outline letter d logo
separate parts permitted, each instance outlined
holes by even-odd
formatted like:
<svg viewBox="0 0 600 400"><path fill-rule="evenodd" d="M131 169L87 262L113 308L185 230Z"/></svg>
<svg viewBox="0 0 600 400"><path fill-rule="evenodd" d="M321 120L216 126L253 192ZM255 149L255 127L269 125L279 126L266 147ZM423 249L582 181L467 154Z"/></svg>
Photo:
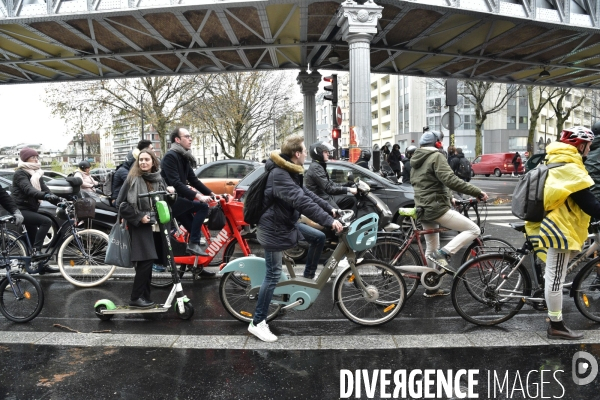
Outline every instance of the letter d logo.
<svg viewBox="0 0 600 400"><path fill-rule="evenodd" d="M598 363L594 356L587 352L583 351L579 351L574 354L572 361L572 377L575 384L580 385L586 385L592 382L596 377L598 373Z"/></svg>

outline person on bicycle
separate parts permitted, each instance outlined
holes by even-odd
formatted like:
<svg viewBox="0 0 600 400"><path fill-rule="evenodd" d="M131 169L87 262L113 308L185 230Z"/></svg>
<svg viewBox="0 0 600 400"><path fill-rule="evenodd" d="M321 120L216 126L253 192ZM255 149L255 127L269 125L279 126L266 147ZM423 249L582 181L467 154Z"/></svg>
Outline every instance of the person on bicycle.
<svg viewBox="0 0 600 400"><path fill-rule="evenodd" d="M81 178L83 182L80 189L88 192L95 193L94 188L99 184L90 174L91 165L89 161L83 160L78 165L79 170L74 173L73 176Z"/></svg>
<svg viewBox="0 0 600 400"><path fill-rule="evenodd" d="M127 222L130 238L131 260L135 266L135 275L129 305L133 307L143 308L152 307L154 303L150 296L151 289L152 267L155 262L164 265L168 263L165 250L162 243L161 233L158 228L157 217L154 213L150 198L139 198L140 195L155 191L167 191L174 194L175 189L166 185L160 173L160 163L152 150L141 150L136 161L132 166L126 180L123 185L116 203L122 216Z"/></svg>
<svg viewBox="0 0 600 400"><path fill-rule="evenodd" d="M256 309L252 321L247 330L261 340L268 342L276 341L277 337L270 330L267 324L266 319L275 287L279 281L282 270L282 263L283 251L296 246L299 240L302 240L303 232L299 227L298 218L303 214L320 225L332 228L339 233L343 228L340 222L333 219L336 213L332 206L303 186L304 161L307 153L302 135L292 135L285 139L279 155L277 151L272 152L264 170L270 171L264 194L264 204L266 208L257 225L257 239L265 251L266 275L258 294ZM309 249L308 258L315 257L317 261L320 254Z"/></svg>
<svg viewBox="0 0 600 400"><path fill-rule="evenodd" d="M111 202L114 206L118 197L120 191L123 184L126 179L130 169L136 160L141 150L148 149L153 151L153 146L151 140L142 139L138 143L135 149L134 149L128 153L125 160L117 169L114 175L112 183L112 187Z"/></svg>
<svg viewBox="0 0 600 400"><path fill-rule="evenodd" d="M549 169L544 188L544 208L547 213L542 222L526 222L526 232L531 237L537 239L536 247L546 249L546 266L544 278L546 303L550 321L547 331L547 338L552 339L575 340L583 338L583 333L570 330L564 323L562 316L563 287L569 260L580 251L588 235L589 217L600 218L600 204L590 189L594 184L583 163L583 157L587 156L594 138L592 131L584 127L575 127L561 131L560 141L547 145L546 164L564 163L564 165Z"/></svg>
<svg viewBox="0 0 600 400"><path fill-rule="evenodd" d="M410 160L412 157L417 147L412 145L406 148L405 153L405 157L403 161L402 178L402 183L411 184L410 177L410 173L411 169Z"/></svg>
<svg viewBox="0 0 600 400"><path fill-rule="evenodd" d="M37 151L31 148L26 147L20 150L18 165L13 178L12 190L11 195L24 218L24 222L29 240L33 246L33 252L32 257L40 256L45 238L52 225L51 219L37 212L43 199L52 203L56 203L61 199L49 191L42 178L44 172L39 161L39 155ZM58 272L59 268L51 267L44 263L44 267L39 272L40 274Z"/></svg>
<svg viewBox="0 0 600 400"><path fill-rule="evenodd" d="M442 226L461 232L442 248L439 248L439 233L425 235L426 243L426 257L438 266L452 273L456 272L450 267L450 257L466 244L474 240L481 232L479 226L469 219L452 208L451 193L449 189L487 200L487 194L480 189L458 178L449 166L446 156L439 151L442 147L443 133L434 131L426 131L419 140L420 148L415 151L410 162L411 168L410 177L414 190L415 206L422 209L423 213L420 218L424 229L434 229ZM432 291L427 290L424 295L428 297L446 295L450 293L442 289Z"/></svg>
<svg viewBox="0 0 600 400"><path fill-rule="evenodd" d="M595 137L591 144L589 153L584 162L585 167L595 184L590 189L596 198L596 199L600 200L600 121L593 123L592 130ZM596 271L597 275L593 283L597 288L596 290L600 290L600 264L599 264Z"/></svg>
<svg viewBox="0 0 600 400"><path fill-rule="evenodd" d="M171 146L161 162L162 175L167 185L174 187L178 196L173 208L175 218L190 232L190 238L187 247L188 251L201 256L208 256L200 246L201 232L201 227L208 214L209 209L208 202L216 195L196 177L193 170L198 165L191 151L192 137L187 129L178 127L173 130L170 135ZM201 275L212 276L216 274L202 269ZM193 186L197 191L190 189L188 185Z"/></svg>

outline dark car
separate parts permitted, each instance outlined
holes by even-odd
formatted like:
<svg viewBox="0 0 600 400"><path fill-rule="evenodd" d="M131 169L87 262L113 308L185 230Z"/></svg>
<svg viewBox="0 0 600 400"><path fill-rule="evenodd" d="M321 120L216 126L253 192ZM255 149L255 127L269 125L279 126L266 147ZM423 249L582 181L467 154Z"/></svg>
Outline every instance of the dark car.
<svg viewBox="0 0 600 400"><path fill-rule="evenodd" d="M43 200L40 205L38 212L48 217L52 220L52 225L44 241L44 247L48 246L56 240L56 233L64 221L56 216L56 206L44 200ZM10 193L10 188L12 185L12 181L0 176L0 186L5 189ZM15 231L17 227L13 225L8 226ZM7 211L1 210L5 213Z"/></svg>
<svg viewBox="0 0 600 400"><path fill-rule="evenodd" d="M545 159L546 153L537 153L539 154L535 154L528 159L525 164L525 172L526 174L529 170L533 169Z"/></svg>
<svg viewBox="0 0 600 400"><path fill-rule="evenodd" d="M371 171L349 162L344 161L332 160L327 163L327 170L330 176L330 179L339 184L347 184L349 173L355 178L359 178L370 186L371 192L378 196L390 209L393 214L393 218L392 222L397 223L399 216L397 212L399 208L414 206L414 192L413 187L409 184L402 184L394 183L387 179ZM234 197L243 201L243 196L252 182L258 178L264 171L264 165L260 163L260 166L239 182L235 189ZM304 164L305 171L310 166L310 162Z"/></svg>
<svg viewBox="0 0 600 400"><path fill-rule="evenodd" d="M198 168L194 171L196 175L201 181L205 185L216 194L233 194L235 187L242 178L263 164L254 161L235 159L219 160L204 165Z"/></svg>

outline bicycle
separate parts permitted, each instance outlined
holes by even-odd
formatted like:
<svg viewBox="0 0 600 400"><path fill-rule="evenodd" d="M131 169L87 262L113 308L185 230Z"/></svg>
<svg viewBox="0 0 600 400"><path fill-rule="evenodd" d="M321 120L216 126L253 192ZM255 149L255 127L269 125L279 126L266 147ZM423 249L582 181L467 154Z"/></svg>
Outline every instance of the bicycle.
<svg viewBox="0 0 600 400"><path fill-rule="evenodd" d="M19 323L27 322L33 319L41 312L44 302L44 296L43 291L39 283L32 276L15 271L10 270L18 265L18 261L10 256L7 247L7 222L14 222L14 216L10 215L0 217L0 268L7 270L5 276L0 282L0 311L5 317L11 321Z"/></svg>
<svg viewBox="0 0 600 400"><path fill-rule="evenodd" d="M46 249L46 253L39 255L33 260L29 256L33 254L33 249L24 225L21 226L22 233L7 230L8 241L7 250L13 259L17 260L22 269L31 274L38 273L49 260L56 254L60 272L67 281L78 287L91 287L101 284L110 278L117 266L112 265L105 265L104 260L108 242L108 235L98 230L92 229L80 229L79 226L84 222L75 220L75 209L74 202L64 199L57 206L57 212L64 221L57 233L59 239Z"/></svg>
<svg viewBox="0 0 600 400"><path fill-rule="evenodd" d="M267 321L274 319L283 311L292 309L306 310L314 303L341 261L346 257L349 265L338 274L333 284L333 298L342 314L354 323L371 326L380 325L393 319L402 309L406 296L406 287L403 278L393 267L379 260L367 260L357 261L356 252L373 246L377 238L378 216L374 212L350 222L354 214L352 210L344 210L340 219L344 227L339 235L340 239L336 248L315 280L296 276L294 272L293 261L288 257L283 257L289 276L283 273L274 291L274 296L267 314ZM225 309L235 318L247 324L252 320L260 288L266 274L265 259L257 257L243 257L230 262L221 270L223 274L219 289L220 299Z"/></svg>
<svg viewBox="0 0 600 400"><path fill-rule="evenodd" d="M526 240L519 250L487 254L474 258L462 266L457 272L452 287L451 297L454 307L461 317L474 324L485 326L495 325L508 320L518 313L527 302L537 311L545 311L544 282L542 268L535 256L534 246L525 231L525 223L510 223L512 228L525 234ZM595 257L578 272L573 281L569 293L573 298L578 309L585 317L600 323L600 285L599 270L600 257ZM580 264L600 249L600 236L596 230L594 234L594 242L575 257L567 269L567 274L571 272ZM529 256L531 273L523 263ZM597 229L599 223L591 223Z"/></svg>
<svg viewBox="0 0 600 400"><path fill-rule="evenodd" d="M252 254L261 256L265 252L255 238L247 238L249 225L243 219L243 203L236 200L231 196L221 196L218 201L226 217L226 224L216 237L212 238L209 229L203 224L201 229L208 246L205 252L209 256L189 255L185 254L185 246L188 240L189 233L180 234L171 242L175 254L174 258L181 280L187 270L192 273L194 280L199 279L200 272L213 261L219 252L224 248L222 266L233 259ZM170 264L161 272L153 271L151 286L159 288L171 286L173 283ZM179 228L175 222L175 231L179 232Z"/></svg>
<svg viewBox="0 0 600 400"><path fill-rule="evenodd" d="M445 228L427 229L419 228L417 218L417 208L399 208L399 214L409 220L411 224L408 236L403 240L395 236L388 234L380 240L371 248L360 253L357 257L382 260L398 269L406 281L407 287L407 300L415 293L420 282L427 290L436 290L441 286L443 277L448 272L429 267L421 239L423 235L449 231ZM469 209L473 209L475 213L475 219L480 227L482 233L467 248L463 254L460 262L461 266L470 259L486 252L497 251L501 248L515 249L510 243L502 239L482 235L485 230L485 214L482 221L479 211L477 198L455 201L464 216L470 219ZM413 244L417 245L418 251L414 249Z"/></svg>

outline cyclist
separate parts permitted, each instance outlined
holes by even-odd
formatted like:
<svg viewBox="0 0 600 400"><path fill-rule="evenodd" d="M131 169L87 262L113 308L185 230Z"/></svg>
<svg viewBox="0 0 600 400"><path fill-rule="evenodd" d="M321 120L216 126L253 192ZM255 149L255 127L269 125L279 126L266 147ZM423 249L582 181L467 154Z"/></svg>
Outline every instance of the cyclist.
<svg viewBox="0 0 600 400"><path fill-rule="evenodd" d="M600 218L600 204L590 189L594 182L585 168L582 158L588 155L594 136L591 130L582 126L562 130L560 141L549 144L546 150L547 163L565 163L564 165L550 169L544 187L544 208L548 212L541 223L526 222L527 235L537 240L537 246L547 249L544 280L545 286L545 297L550 321L547 331L547 338L552 339L575 340L583 338L583 333L570 330L562 319L562 291L569 259L580 251L588 235L589 217Z"/></svg>
<svg viewBox="0 0 600 400"><path fill-rule="evenodd" d="M488 196L478 188L462 180L455 175L449 165L445 154L441 153L443 133L429 130L424 132L419 142L420 148L415 151L410 162L411 168L410 177L414 190L415 206L423 209L421 220L424 229L435 229L440 225L461 232L442 248L439 248L439 233L425 235L426 243L426 257L438 266L452 273L456 272L449 265L450 257L466 244L474 240L480 233L480 228L471 220L453 209L451 202L451 193L449 189L487 200ZM433 291L427 290L424 294L425 298L450 294L447 290L439 289Z"/></svg>
<svg viewBox="0 0 600 400"><path fill-rule="evenodd" d="M295 135L287 137L282 146L280 155L275 151L271 153L270 158L266 164L265 170L271 170L264 193L264 205L268 207L257 224L257 239L265 250L266 276L260 288L253 320L247 330L262 341L271 342L276 341L277 337L271 332L266 322L266 318L276 284L279 282L282 268L282 252L295 246L302 237L302 232L299 228L298 220L301 213L323 226L330 227L339 233L343 228L340 222L333 219L336 213L332 206L303 186L304 163L307 152L301 135ZM311 253L309 248L309 258Z"/></svg>
<svg viewBox="0 0 600 400"><path fill-rule="evenodd" d="M201 226L208 214L208 203L215 194L196 177L193 170L197 164L191 151L192 137L187 129L177 127L170 133L171 148L165 155L161 163L161 174L167 185L174 187L178 197L173 207L174 215L189 232L190 238L186 250L201 256L207 256L200 246L201 232ZM201 275L212 276L216 274L202 269ZM187 185L194 187L198 192L191 189Z"/></svg>
<svg viewBox="0 0 600 400"><path fill-rule="evenodd" d="M402 183L404 183L411 184L410 177L410 173L411 169L410 160L412 157L416 149L417 149L416 146L411 145L406 148L405 153L405 157L403 161L402 179Z"/></svg>
<svg viewBox="0 0 600 400"><path fill-rule="evenodd" d="M592 132L594 133L595 137L591 144L589 153L584 162L584 164L590 176L594 180L594 184L590 189L596 198L600 200L600 120L592 125ZM593 283L600 291L600 265L598 265L597 271L597 275Z"/></svg>
<svg viewBox="0 0 600 400"><path fill-rule="evenodd" d="M90 171L91 165L88 161L84 160L78 164L79 170L75 172L73 176L81 178L83 182L81 186L81 190L87 191L95 194L94 187L98 185L98 182L90 175Z"/></svg>
<svg viewBox="0 0 600 400"><path fill-rule="evenodd" d="M51 219L37 212L42 200L46 200L52 203L56 203L60 200L58 196L52 194L42 179L43 173L39 159L39 155L37 151L31 148L26 147L20 150L18 165L13 178L12 192L11 194L24 218L24 223L27 230L28 237L33 246L33 257L39 256L43 247L44 239L52 225ZM59 272L59 268L51 267L45 263L39 274Z"/></svg>

